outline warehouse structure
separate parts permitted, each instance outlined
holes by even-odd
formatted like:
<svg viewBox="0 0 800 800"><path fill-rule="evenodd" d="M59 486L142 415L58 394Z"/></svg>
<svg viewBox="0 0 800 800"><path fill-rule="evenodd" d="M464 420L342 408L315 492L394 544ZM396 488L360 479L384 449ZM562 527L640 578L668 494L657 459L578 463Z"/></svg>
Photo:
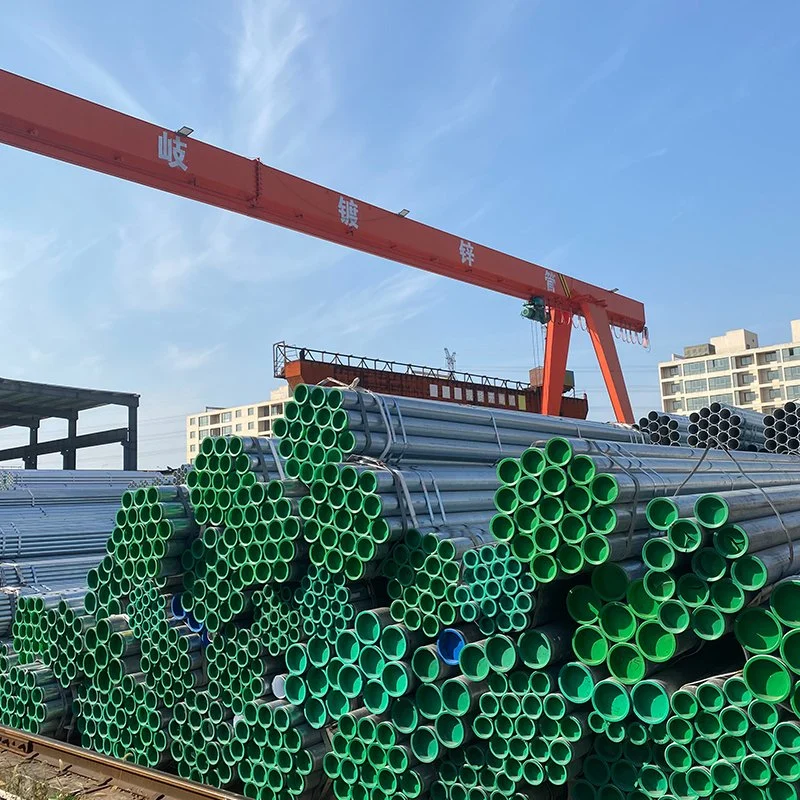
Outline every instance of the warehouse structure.
<svg viewBox="0 0 800 800"><path fill-rule="evenodd" d="M78 449L118 443L123 447L123 470L137 470L138 415L139 394L70 387L0 378L0 428L23 427L29 430L28 444L0 450L0 463L21 459L26 469L37 469L39 455L62 453L64 469L75 469ZM127 426L78 435L78 420L80 412L105 406L121 406L127 408ZM53 418L67 420L68 432L65 438L39 442L39 429L42 421Z"/></svg>

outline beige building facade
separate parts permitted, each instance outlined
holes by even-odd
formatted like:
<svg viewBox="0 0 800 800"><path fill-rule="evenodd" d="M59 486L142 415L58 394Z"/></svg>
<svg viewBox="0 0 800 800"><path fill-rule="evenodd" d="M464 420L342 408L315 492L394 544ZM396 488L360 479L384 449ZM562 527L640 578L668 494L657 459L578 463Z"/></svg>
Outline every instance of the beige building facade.
<svg viewBox="0 0 800 800"><path fill-rule="evenodd" d="M800 319L791 322L791 341L771 346L761 346L756 333L743 329L732 330L721 336L711 338L708 343L686 347L682 356L673 354L672 361L659 363L659 380L663 411L670 413L687 414L713 402L721 402L767 414L788 400L800 401Z"/></svg>
<svg viewBox="0 0 800 800"><path fill-rule="evenodd" d="M288 384L272 391L269 399L245 405L224 408L208 407L204 410L187 415L186 420L186 455L187 463L193 463L199 451L200 441L207 436L224 436L235 435L268 437L272 435L272 425L275 419L283 416L285 402L289 400L291 396Z"/></svg>

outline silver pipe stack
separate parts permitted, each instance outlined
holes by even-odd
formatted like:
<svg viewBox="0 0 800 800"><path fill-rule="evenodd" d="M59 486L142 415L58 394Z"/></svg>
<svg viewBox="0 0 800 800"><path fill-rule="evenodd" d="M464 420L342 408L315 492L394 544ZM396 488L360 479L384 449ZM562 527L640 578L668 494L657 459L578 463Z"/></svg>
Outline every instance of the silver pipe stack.
<svg viewBox="0 0 800 800"><path fill-rule="evenodd" d="M381 395L379 400L376 395L344 389L342 408L349 412L348 428L354 436L356 445L353 454L395 460L399 457L405 462L461 462L490 464L506 456L518 457L534 441L549 435L622 442L642 442L643 436L631 427L560 417L550 417L524 412L462 405L397 396ZM386 433L386 418L391 423L392 442Z"/></svg>
<svg viewBox="0 0 800 800"><path fill-rule="evenodd" d="M758 452L766 450L766 429L764 416L757 412L718 403L712 403L689 415L689 438L688 443L690 447L722 448L730 450Z"/></svg>
<svg viewBox="0 0 800 800"><path fill-rule="evenodd" d="M800 453L800 410L794 401L787 401L782 408L776 408L772 414L765 415L764 419L765 429L765 449L770 452L795 455Z"/></svg>
<svg viewBox="0 0 800 800"><path fill-rule="evenodd" d="M665 446L687 446L689 442L689 418L685 416L669 414L653 410L646 415L639 419L638 428L644 435L648 441L654 444Z"/></svg>

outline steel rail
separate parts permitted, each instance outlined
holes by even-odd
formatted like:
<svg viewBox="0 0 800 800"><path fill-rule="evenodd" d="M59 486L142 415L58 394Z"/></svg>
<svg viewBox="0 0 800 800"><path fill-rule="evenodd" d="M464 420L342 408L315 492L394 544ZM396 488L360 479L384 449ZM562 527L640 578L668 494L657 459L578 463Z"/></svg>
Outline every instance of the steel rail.
<svg viewBox="0 0 800 800"><path fill-rule="evenodd" d="M103 776L115 782L122 782L139 790L150 792L171 800L241 800L241 795L184 780L174 775L112 758L63 742L0 726L0 749L39 755L45 759L50 759Z"/></svg>

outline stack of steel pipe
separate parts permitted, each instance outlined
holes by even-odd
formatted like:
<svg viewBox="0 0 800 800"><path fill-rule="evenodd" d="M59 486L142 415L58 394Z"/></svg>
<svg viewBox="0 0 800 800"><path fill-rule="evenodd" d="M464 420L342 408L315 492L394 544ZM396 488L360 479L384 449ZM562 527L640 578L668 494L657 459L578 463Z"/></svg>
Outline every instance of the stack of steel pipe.
<svg viewBox="0 0 800 800"><path fill-rule="evenodd" d="M393 618L413 631L420 630L433 637L443 628L459 622L475 622L484 634L522 630L529 624L533 602L534 580L521 561L512 554L507 544L496 542L488 531L467 529L456 530L448 529L422 535L416 530L410 531L384 562L383 573L389 580L387 590L392 602L389 610Z"/></svg>
<svg viewBox="0 0 800 800"><path fill-rule="evenodd" d="M582 800L688 799L721 793L725 800L792 800L800 741L800 658L794 645L800 552L800 461L790 456L661 446L556 436L489 463L401 461L398 467L356 456L342 464L339 443L312 431L309 450L321 443L325 457L289 478L294 450L273 455L268 443L230 439L202 443L206 460L186 478L192 486L126 493L102 561L88 574L85 609L51 608L33 672L48 686L68 682L83 745L259 800L332 796L338 800L554 798L564 791ZM0 656L0 714L18 721L28 706L9 702L19 683L20 654ZM67 736L72 722L60 718L50 735ZM319 418L304 416L304 430Z"/></svg>
<svg viewBox="0 0 800 800"><path fill-rule="evenodd" d="M0 561L0 588L11 591L24 587L42 587L41 591L45 592L62 587L73 587L84 584L89 570L96 565L100 554L75 556L33 558L15 561ZM0 616L0 636L3 628Z"/></svg>
<svg viewBox="0 0 800 800"><path fill-rule="evenodd" d="M768 601L758 606L750 606L737 618L735 628L736 637L748 655L742 674L743 681L752 695L762 702L790 707L794 714L800 716L800 577L796 574L800 569L796 569L794 574L775 583ZM800 780L800 761L793 779ZM793 752L800 752L800 735L797 739L798 748Z"/></svg>
<svg viewBox="0 0 800 800"><path fill-rule="evenodd" d="M503 508L491 520L490 529L498 540L508 542L515 556L530 563L533 576L539 585L552 582L560 576L576 575L608 561L622 561L640 556L645 541L655 535L645 513L648 500L665 495L681 495L714 490L722 486L731 489L800 485L800 471L793 457L750 453L729 454L721 451L570 440L555 436L540 447L530 448L501 472L504 485L520 499L514 511L505 501L497 504ZM539 487L538 495L528 484Z"/></svg>
<svg viewBox="0 0 800 800"><path fill-rule="evenodd" d="M757 412L714 402L689 415L689 437L688 444L693 447L697 446L742 451L762 451L766 449L767 434L764 415Z"/></svg>
<svg viewBox="0 0 800 800"><path fill-rule="evenodd" d="M800 411L796 402L788 401L783 406L764 416L765 432L765 447L767 451L785 454L798 454L800 450Z"/></svg>
<svg viewBox="0 0 800 800"><path fill-rule="evenodd" d="M642 442L644 436L631 428L581 420L549 417L516 411L471 406L327 387L299 385L295 387L293 400L284 405L284 418L275 422L274 435L281 438L280 453L287 458L286 475L310 484L321 465L343 461L343 456L365 456L394 464L463 463L491 465L504 456L518 455L535 440L545 436L556 435L624 442Z"/></svg>
<svg viewBox="0 0 800 800"><path fill-rule="evenodd" d="M667 446L689 446L689 417L664 413L657 410L653 410L639 419L638 428L648 439L649 443Z"/></svg>

